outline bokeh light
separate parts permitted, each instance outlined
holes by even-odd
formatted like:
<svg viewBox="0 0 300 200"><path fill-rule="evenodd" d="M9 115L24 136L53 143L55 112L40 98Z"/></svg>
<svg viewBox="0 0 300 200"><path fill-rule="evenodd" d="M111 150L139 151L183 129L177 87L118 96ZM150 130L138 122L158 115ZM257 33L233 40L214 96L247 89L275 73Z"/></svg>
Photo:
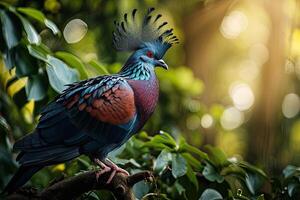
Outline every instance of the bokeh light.
<svg viewBox="0 0 300 200"><path fill-rule="evenodd" d="M212 116L209 114L204 114L201 119L201 126L204 128L210 128L213 124L214 121Z"/></svg>
<svg viewBox="0 0 300 200"><path fill-rule="evenodd" d="M234 107L230 107L226 109L225 109L221 117L221 124L223 128L227 130L231 130L236 128L240 126L243 123L244 119L244 115L241 111Z"/></svg>
<svg viewBox="0 0 300 200"><path fill-rule="evenodd" d="M248 25L248 21L247 17L243 12L235 10L236 11L233 11L227 16L223 19L220 29L221 33L225 38L230 39L234 39L238 37L243 31L245 31Z"/></svg>
<svg viewBox="0 0 300 200"><path fill-rule="evenodd" d="M252 90L248 84L242 83L233 83L230 88L229 95L230 93L230 97L231 97L235 107L240 110L243 111L248 110L253 104L255 99Z"/></svg>
<svg viewBox="0 0 300 200"><path fill-rule="evenodd" d="M186 125L188 129L193 130L194 130L200 127L201 121L200 117L196 115L191 115L193 116L188 117L186 121Z"/></svg>
<svg viewBox="0 0 300 200"><path fill-rule="evenodd" d="M63 33L63 35L67 43L76 43L83 39L83 38L86 34L88 30L88 27L86 23L80 19L74 19L70 21L69 21L65 27Z"/></svg>
<svg viewBox="0 0 300 200"><path fill-rule="evenodd" d="M252 81L256 78L258 77L260 70L259 66L256 63L256 62L250 59L249 59L242 61L240 65L239 74L240 78L247 81Z"/></svg>
<svg viewBox="0 0 300 200"><path fill-rule="evenodd" d="M249 58L253 60L259 65L261 65L268 61L269 57L269 52L267 48L264 44L260 43L255 43L257 44L252 45L249 50Z"/></svg>
<svg viewBox="0 0 300 200"><path fill-rule="evenodd" d="M283 115L287 118L291 118L295 117L298 113L300 109L300 100L298 95L293 93L288 93L284 98L282 105L282 109Z"/></svg>

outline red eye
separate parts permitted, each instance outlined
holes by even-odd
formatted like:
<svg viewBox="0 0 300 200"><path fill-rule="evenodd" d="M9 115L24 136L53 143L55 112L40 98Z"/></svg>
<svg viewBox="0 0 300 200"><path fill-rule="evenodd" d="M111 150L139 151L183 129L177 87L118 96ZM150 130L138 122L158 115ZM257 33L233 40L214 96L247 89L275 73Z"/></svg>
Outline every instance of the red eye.
<svg viewBox="0 0 300 200"><path fill-rule="evenodd" d="M150 58L153 58L153 52L151 51L147 51L146 55Z"/></svg>

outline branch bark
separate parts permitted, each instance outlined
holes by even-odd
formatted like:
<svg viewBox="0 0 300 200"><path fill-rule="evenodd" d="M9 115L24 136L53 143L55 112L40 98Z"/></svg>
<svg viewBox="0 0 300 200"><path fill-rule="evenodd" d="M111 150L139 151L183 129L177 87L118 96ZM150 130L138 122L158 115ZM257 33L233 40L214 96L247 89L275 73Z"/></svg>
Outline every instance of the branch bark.
<svg viewBox="0 0 300 200"><path fill-rule="evenodd" d="M89 191L103 189L111 191L114 195L116 199L121 200L134 200L135 198L132 189L133 185L143 180L150 180L152 176L152 173L148 171L140 172L130 176L126 176L120 173L116 174L112 180L108 185L106 182L110 174L111 173L106 173L99 177L98 182L96 179L96 175L95 171L89 171L73 177L68 178L53 184L38 193L36 190L30 189L23 189L19 190L15 193L7 197L8 200L37 200L41 199L45 200L49 199L53 200L74 199Z"/></svg>

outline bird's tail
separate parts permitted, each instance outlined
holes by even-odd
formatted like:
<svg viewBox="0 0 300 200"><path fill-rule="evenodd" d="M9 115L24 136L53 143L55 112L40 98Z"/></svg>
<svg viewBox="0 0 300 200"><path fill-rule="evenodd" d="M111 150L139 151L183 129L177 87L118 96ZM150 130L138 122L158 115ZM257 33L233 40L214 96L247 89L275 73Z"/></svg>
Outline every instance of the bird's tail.
<svg viewBox="0 0 300 200"><path fill-rule="evenodd" d="M8 194L12 193L17 189L23 185L38 171L43 167L40 166L21 166L4 189L2 192L2 194Z"/></svg>

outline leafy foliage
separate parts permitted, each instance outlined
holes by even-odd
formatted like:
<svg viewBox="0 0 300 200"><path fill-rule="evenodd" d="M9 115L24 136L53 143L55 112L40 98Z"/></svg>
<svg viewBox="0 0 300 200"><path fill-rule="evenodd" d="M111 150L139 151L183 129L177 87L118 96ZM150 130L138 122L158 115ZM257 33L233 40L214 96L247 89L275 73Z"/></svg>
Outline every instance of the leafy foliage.
<svg viewBox="0 0 300 200"><path fill-rule="evenodd" d="M79 72L82 79L88 76L83 63L75 56L69 53L59 52L54 53L43 44L40 36L30 21L32 19L36 20L52 31L54 35L59 35L60 32L55 24L45 17L43 13L33 8L24 8L20 7L16 8L3 3L0 8L3 36L1 46L1 51L3 55L3 59L8 70L15 70L11 72L14 74L10 80L8 87L18 80L15 77L19 78L24 77L28 78L25 85L28 100L32 99L38 101L45 99L47 96L48 89L53 89L57 92L61 92L65 87L65 85L72 83L79 80ZM75 69L70 68L66 63L75 68ZM50 81L42 81L47 79Z"/></svg>
<svg viewBox="0 0 300 200"><path fill-rule="evenodd" d="M242 161L231 161L220 149L213 147L207 147L208 151L206 153L187 144L183 137L176 140L171 137L168 133L164 132L152 137L143 132L128 143L122 153L116 157L123 159L129 157L139 164L139 170L154 169L157 186L149 189L155 193L164 194L171 199L197 199L202 195L201 199L206 199L209 195L218 196L210 190L202 194L207 188L213 188L225 197L233 197L237 198L238 191L241 191L250 198L257 197L250 192L251 188L256 186L266 181L266 175L258 169ZM255 175L264 177L258 182L253 182L249 185L246 184L247 180L247 171L252 171ZM131 170L136 166L130 166ZM228 194L230 190L231 195Z"/></svg>

